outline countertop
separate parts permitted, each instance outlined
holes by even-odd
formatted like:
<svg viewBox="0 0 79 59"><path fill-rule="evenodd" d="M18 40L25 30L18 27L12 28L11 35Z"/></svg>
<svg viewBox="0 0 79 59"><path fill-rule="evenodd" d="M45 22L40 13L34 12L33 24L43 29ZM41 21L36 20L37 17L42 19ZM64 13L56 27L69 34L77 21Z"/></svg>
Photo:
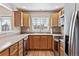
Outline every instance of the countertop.
<svg viewBox="0 0 79 59"><path fill-rule="evenodd" d="M28 35L49 35L58 36L62 36L59 34L54 34L46 33L48 34L44 33L32 33L28 34L21 34L9 36L0 38L0 52L12 45L17 42L25 38L26 37L27 39Z"/></svg>
<svg viewBox="0 0 79 59"><path fill-rule="evenodd" d="M1 38L0 39L0 52L12 45L17 42L28 36L27 34L21 34L19 35L9 36Z"/></svg>

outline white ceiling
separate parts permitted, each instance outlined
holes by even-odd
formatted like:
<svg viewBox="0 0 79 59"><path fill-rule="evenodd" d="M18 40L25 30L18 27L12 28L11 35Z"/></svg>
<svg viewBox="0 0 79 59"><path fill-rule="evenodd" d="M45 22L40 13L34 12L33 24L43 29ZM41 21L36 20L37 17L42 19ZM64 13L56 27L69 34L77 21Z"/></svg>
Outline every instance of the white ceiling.
<svg viewBox="0 0 79 59"><path fill-rule="evenodd" d="M11 11L17 10L17 8L20 8L31 11L46 11L55 10L59 8L64 7L64 3L3 3L4 5L11 9L13 10Z"/></svg>

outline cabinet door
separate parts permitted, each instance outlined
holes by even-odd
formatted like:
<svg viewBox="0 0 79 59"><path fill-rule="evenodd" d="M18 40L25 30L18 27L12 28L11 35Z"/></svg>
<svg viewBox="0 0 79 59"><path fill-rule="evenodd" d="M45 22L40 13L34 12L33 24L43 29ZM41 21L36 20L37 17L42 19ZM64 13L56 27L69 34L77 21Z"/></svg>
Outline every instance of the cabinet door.
<svg viewBox="0 0 79 59"><path fill-rule="evenodd" d="M40 44L40 49L47 49L47 36L43 35L42 37L41 35Z"/></svg>
<svg viewBox="0 0 79 59"><path fill-rule="evenodd" d="M19 42L19 56L23 56L23 40L22 40L20 41Z"/></svg>
<svg viewBox="0 0 79 59"><path fill-rule="evenodd" d="M59 14L56 12L55 11L52 15L52 26L58 26L58 24Z"/></svg>
<svg viewBox="0 0 79 59"><path fill-rule="evenodd" d="M52 36L48 36L48 43L47 43L48 45L48 49L52 49L53 47L53 43L52 45L53 41L53 37Z"/></svg>
<svg viewBox="0 0 79 59"><path fill-rule="evenodd" d="M4 51L0 52L0 56L9 56L9 49L5 49Z"/></svg>
<svg viewBox="0 0 79 59"><path fill-rule="evenodd" d="M18 56L18 43L15 44L10 47L10 56Z"/></svg>
<svg viewBox="0 0 79 59"><path fill-rule="evenodd" d="M14 11L14 26L20 26L21 24L21 12L17 11Z"/></svg>
<svg viewBox="0 0 79 59"><path fill-rule="evenodd" d="M32 49L33 49L33 36L30 35L29 38L29 48Z"/></svg>
<svg viewBox="0 0 79 59"><path fill-rule="evenodd" d="M60 42L60 56L64 56L64 43L62 42Z"/></svg>
<svg viewBox="0 0 79 59"><path fill-rule="evenodd" d="M40 41L40 36L39 35L35 35L34 37L33 35L33 49L40 49L39 44L40 44L39 39Z"/></svg>
<svg viewBox="0 0 79 59"><path fill-rule="evenodd" d="M29 19L30 21L29 16L30 18L29 14L25 13L23 13L23 26L29 26Z"/></svg>

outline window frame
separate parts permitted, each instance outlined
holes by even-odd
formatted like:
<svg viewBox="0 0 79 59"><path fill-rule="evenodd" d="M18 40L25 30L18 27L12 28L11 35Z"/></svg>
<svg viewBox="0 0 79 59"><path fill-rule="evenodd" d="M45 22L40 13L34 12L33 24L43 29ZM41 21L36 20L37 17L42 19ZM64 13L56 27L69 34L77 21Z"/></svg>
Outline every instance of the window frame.
<svg viewBox="0 0 79 59"><path fill-rule="evenodd" d="M30 25L31 29L30 27L31 32L35 32L32 30L33 25L32 24L32 18L35 18L33 17L37 18L48 18L49 22L48 23L48 31L42 31L40 27L40 31L38 32L45 32L43 33L47 32L51 32L50 27L50 18L51 20L50 16L31 16L31 27ZM41 21L42 19L40 20L40 24L41 26ZM39 31L34 31L37 32Z"/></svg>
<svg viewBox="0 0 79 59"><path fill-rule="evenodd" d="M0 19L1 25L0 23L0 33L5 33L14 31L12 29L12 16L0 16L0 18L4 18L9 17L11 18L10 23L11 21L10 27L11 25L11 29L8 31L3 31L1 30L2 28L1 29L2 24L2 20L4 19Z"/></svg>

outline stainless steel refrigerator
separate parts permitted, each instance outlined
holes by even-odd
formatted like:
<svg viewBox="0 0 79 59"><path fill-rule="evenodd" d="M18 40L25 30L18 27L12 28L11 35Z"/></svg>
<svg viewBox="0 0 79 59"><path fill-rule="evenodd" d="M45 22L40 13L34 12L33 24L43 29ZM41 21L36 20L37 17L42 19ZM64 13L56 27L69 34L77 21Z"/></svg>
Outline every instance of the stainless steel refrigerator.
<svg viewBox="0 0 79 59"><path fill-rule="evenodd" d="M70 25L69 36L68 48L68 52L69 56L79 56L79 11L74 11L76 12L73 12Z"/></svg>

